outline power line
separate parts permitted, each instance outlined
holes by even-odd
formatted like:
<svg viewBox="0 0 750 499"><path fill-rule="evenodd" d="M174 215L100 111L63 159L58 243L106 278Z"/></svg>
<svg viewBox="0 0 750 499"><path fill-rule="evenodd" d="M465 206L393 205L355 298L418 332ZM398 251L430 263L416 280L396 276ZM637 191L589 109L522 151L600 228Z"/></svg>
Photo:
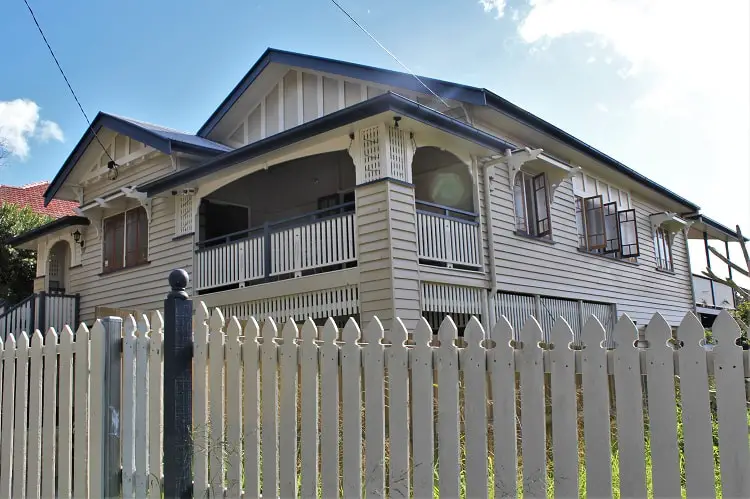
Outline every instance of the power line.
<svg viewBox="0 0 750 499"><path fill-rule="evenodd" d="M36 17L34 12L29 4L27 0L23 0L34 22L46 45L53 59L73 97L85 119L88 125L89 130L91 131L99 144L112 163L115 163L113 158L102 143L97 134L93 129L92 125L68 79L61 66Z"/></svg>
<svg viewBox="0 0 750 499"><path fill-rule="evenodd" d="M367 35L381 48L401 66L444 105L448 108L450 106L437 94L407 66L394 54L390 51L372 34L365 28L346 10L335 0L330 1L343 13L361 30Z"/></svg>

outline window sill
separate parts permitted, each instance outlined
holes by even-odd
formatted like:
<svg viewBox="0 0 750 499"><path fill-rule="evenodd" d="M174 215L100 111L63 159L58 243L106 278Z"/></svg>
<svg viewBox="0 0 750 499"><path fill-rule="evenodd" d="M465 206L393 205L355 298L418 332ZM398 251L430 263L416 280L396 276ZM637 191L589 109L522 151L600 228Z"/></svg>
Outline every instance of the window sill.
<svg viewBox="0 0 750 499"><path fill-rule="evenodd" d="M674 270L665 269L658 267L656 267L655 270L659 272L668 274L673 275L675 275L676 274Z"/></svg>
<svg viewBox="0 0 750 499"><path fill-rule="evenodd" d="M122 272L135 269L149 265L150 265L151 261L146 261L138 264L109 271L104 271L98 274L98 276L103 277Z"/></svg>
<svg viewBox="0 0 750 499"><path fill-rule="evenodd" d="M513 234L518 237L528 240L537 242L550 245L558 244L549 237L538 237L529 235L523 232L517 231L513 231Z"/></svg>
<svg viewBox="0 0 750 499"><path fill-rule="evenodd" d="M186 239L191 238L194 236L194 232L189 232L191 233L188 233L173 237L172 240L173 241L178 241Z"/></svg>
<svg viewBox="0 0 750 499"><path fill-rule="evenodd" d="M597 258L611 262L634 266L640 266L640 263L627 261L622 259L617 258L613 258L591 252L581 248L577 248L578 252Z"/></svg>
<svg viewBox="0 0 750 499"><path fill-rule="evenodd" d="M79 268L83 266L83 264L81 263L78 264L73 266L68 267L71 269Z"/></svg>

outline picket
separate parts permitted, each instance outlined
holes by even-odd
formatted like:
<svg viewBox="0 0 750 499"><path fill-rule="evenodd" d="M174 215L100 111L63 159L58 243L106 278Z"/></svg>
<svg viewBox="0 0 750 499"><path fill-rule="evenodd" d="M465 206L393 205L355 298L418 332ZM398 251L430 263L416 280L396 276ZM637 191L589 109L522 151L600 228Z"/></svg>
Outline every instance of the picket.
<svg viewBox="0 0 750 499"><path fill-rule="evenodd" d="M135 460L134 479L134 490L136 498L143 498L147 496L148 480L148 468L149 408L147 402L149 398L148 366L149 344L148 332L150 331L150 325L147 316L140 314L137 323L137 329L138 335L135 346L136 350L135 384L136 388L134 421L134 456Z"/></svg>
<svg viewBox="0 0 750 499"><path fill-rule="evenodd" d="M687 314L678 328L677 337L682 343L678 353L680 388L684 445L686 490L687 497L706 498L715 495L712 433L706 355L704 345L704 331L699 320L692 314Z"/></svg>
<svg viewBox="0 0 750 499"><path fill-rule="evenodd" d="M163 318L159 312L155 311L151 317L149 337L148 368L148 453L149 457L148 466L148 499L161 499L162 454L162 419L163 415L162 398L164 393L163 388L163 358L162 354L163 334Z"/></svg>
<svg viewBox="0 0 750 499"><path fill-rule="evenodd" d="M284 430L279 432L279 491L281 497L290 498L297 498L296 480L297 470L297 378L298 369L297 348L298 329L293 319L289 319L283 327L281 336L283 341L279 348L280 393L279 416L279 426Z"/></svg>
<svg viewBox="0 0 750 499"><path fill-rule="evenodd" d="M120 418L121 428L122 476L122 494L123 498L131 499L135 497L135 440L136 376L135 362L136 354L136 340L137 325L134 317L130 314L125 320L123 325L122 382L122 402Z"/></svg>
<svg viewBox="0 0 750 499"><path fill-rule="evenodd" d="M12 497L12 468L14 452L14 440L13 435L15 408L15 369L16 347L15 335L8 335L3 354L4 373L2 417L0 424L0 431L3 437L0 446L1 450L0 461L0 497Z"/></svg>
<svg viewBox="0 0 750 499"><path fill-rule="evenodd" d="M72 452L73 438L73 353L74 344L73 333L70 327L66 325L62 329L59 339L59 357L58 361L59 383L58 409L60 430L57 435L58 449L58 498L70 498L72 491L72 474L73 456ZM43 489L43 494L46 498L54 493L54 489L50 490Z"/></svg>
<svg viewBox="0 0 750 499"><path fill-rule="evenodd" d="M242 429L241 425L242 419L241 409L242 405L242 391L241 352L240 338L242 331L241 326L236 317L232 317L227 321L226 350L226 410L227 416L226 439L226 497L239 499L241 495L242 455L243 451L242 442Z"/></svg>
<svg viewBox="0 0 750 499"><path fill-rule="evenodd" d="M681 495L677 436L676 427L676 413L673 350L666 342L671 338L671 328L660 314L655 314L646 328L645 337L648 344L646 351L646 363L649 427L652 457L653 493L655 498L677 497Z"/></svg>
<svg viewBox="0 0 750 499"><path fill-rule="evenodd" d="M277 345L275 340L278 336L276 324L272 318L267 318L264 322L261 332L262 342L260 346L262 367L261 380L262 392L261 435L261 445L263 482L261 492L264 497L276 497L278 493L278 464L277 460L278 452L278 389L277 364L278 360Z"/></svg>
<svg viewBox="0 0 750 499"><path fill-rule="evenodd" d="M365 439L364 497L385 497L385 424L384 409L385 405L384 392L384 331L381 323L376 317L371 320L362 333L362 362L364 381ZM349 319L349 323L356 325L354 319Z"/></svg>
<svg viewBox="0 0 750 499"><path fill-rule="evenodd" d="M342 344L340 348L341 356L341 374L342 380L347 380L341 386L342 411L343 461L343 497L361 496L362 484L361 480L362 448L361 442L362 436L360 372L361 366L361 349L357 342L360 338L361 332L356 322L350 319L346 324L341 333ZM325 453L322 458L327 459Z"/></svg>
<svg viewBox="0 0 750 499"><path fill-rule="evenodd" d="M55 495L55 483L57 448L57 431L58 422L57 418L58 360L57 356L58 350L57 342L58 338L55 328L50 328L45 336L44 343L44 395L42 427L42 456L41 497L51 497ZM41 370L36 371L31 370L30 380L41 376ZM61 427L62 431L67 433L70 427Z"/></svg>
<svg viewBox="0 0 750 499"><path fill-rule="evenodd" d="M89 421L89 425L83 424L76 424L74 428L73 445L73 493L76 498L88 498L89 486L89 439L94 426L93 422L89 420L89 400L90 391L89 372L91 368L90 359L90 333L86 325L82 323L78 328L75 335L74 349L75 359L74 374L75 378L74 395L74 420L80 422Z"/></svg>
<svg viewBox="0 0 750 499"><path fill-rule="evenodd" d="M401 319L395 319L388 340L392 343L386 350L386 364L388 375L388 428L389 460L388 497L410 498L409 433L409 409L410 405L409 388L408 355L411 348L407 349L406 344L408 333Z"/></svg>
<svg viewBox="0 0 750 499"><path fill-rule="evenodd" d="M516 409L515 376L516 372L514 354L515 350L510 346L510 342L514 335L513 328L505 317L501 316L495 324L491 336L495 343L493 347L488 354L488 363L490 375L492 403L494 440L493 444L495 493L496 498L517 496L517 482Z"/></svg>
<svg viewBox="0 0 750 499"><path fill-rule="evenodd" d="M432 338L432 330L428 322L423 317L417 324L414 333L414 347L409 353L409 364L411 371L411 388L412 420L420 423L411 425L411 434L413 442L413 497L433 497L434 476L433 472L434 454L433 373L433 349L430 345Z"/></svg>
<svg viewBox="0 0 750 499"><path fill-rule="evenodd" d="M438 478L440 497L458 497L460 489L459 473L460 469L459 456L460 447L459 432L459 389L458 350L455 343L457 336L457 329L452 319L448 315L443 321L438 331L438 338L440 343L437 349L437 386L438 395L437 428L439 437L438 454Z"/></svg>
<svg viewBox="0 0 750 499"><path fill-rule="evenodd" d="M615 325L613 334L616 344L613 354L613 366L615 390L617 431L619 455L620 493L622 498L639 498L646 497L646 488L643 415L643 402L641 384L640 359L639 350L634 346L639 334L636 327L627 315L623 315Z"/></svg>
<svg viewBox="0 0 750 499"><path fill-rule="evenodd" d="M486 351L483 344L485 337L484 330L476 317L472 317L465 330L464 336L468 346L460 351L460 361L464 382L464 396L466 460L465 464L466 474L466 496L473 498L488 497L487 445L486 392Z"/></svg>
<svg viewBox="0 0 750 499"><path fill-rule="evenodd" d="M245 495L250 499L260 497L259 464L259 396L260 392L259 381L259 345L257 340L260 335L260 329L256 320L252 318L245 324L244 335L244 341L242 345L243 376L244 382L244 426L243 430L244 446L244 455Z"/></svg>
<svg viewBox="0 0 750 499"><path fill-rule="evenodd" d="M716 386L716 400L719 431L719 461L721 465L721 475L722 495L726 498L750 497L750 461L747 430L747 409L745 401L739 394L744 394L743 364L742 351L735 343L740 334L739 328L734 320L726 311L722 311L714 323L713 332L716 344L713 350L714 356L714 374Z"/></svg>
<svg viewBox="0 0 750 499"><path fill-rule="evenodd" d="M555 497L566 498L578 498L578 439L575 370L575 352L569 347L576 337L564 317L558 317L550 333L550 338L554 347L550 353L552 429L552 438L554 473L554 487Z"/></svg>
<svg viewBox="0 0 750 499"><path fill-rule="evenodd" d="M12 497L25 497L26 488L26 464L27 450L26 445L27 435L26 431L27 411L28 364L29 354L29 338L25 331L18 336L16 347L16 376L15 413L14 417L15 425L13 440L14 449L12 459L13 463L12 476Z"/></svg>
<svg viewBox="0 0 750 499"><path fill-rule="evenodd" d="M521 441L523 465L523 493L525 498L546 498L546 460L545 439L546 434L544 388L544 375L542 361L542 350L539 346L542 336L542 330L535 318L529 317L520 333L521 347L518 353L520 363L521 397Z"/></svg>
<svg viewBox="0 0 750 499"><path fill-rule="evenodd" d="M335 342L338 336L338 329L333 319L328 318L320 333L320 365L321 419L320 440L321 464L320 472L321 476L322 496L328 498L339 498L339 448L338 444L339 436L339 348Z"/></svg>
<svg viewBox="0 0 750 499"><path fill-rule="evenodd" d="M194 497L205 497L208 491L208 452L209 448L208 427L208 402L207 383L209 320L210 316L205 304L201 301L196 311L194 338L193 367L194 390L193 397L193 409L194 461L193 469L194 473Z"/></svg>
<svg viewBox="0 0 750 499"><path fill-rule="evenodd" d="M601 345L604 340L605 331L595 316L590 316L583 327L582 338L585 346L581 353L584 430L586 469L586 489L588 497L608 497L612 495L610 426L606 351Z"/></svg>
<svg viewBox="0 0 750 499"><path fill-rule="evenodd" d="M27 496L33 498L41 498L41 493L42 437L42 392L43 376L34 376L34 373L40 373L45 372L42 361L42 355L44 347L41 332L37 329L32 336L30 358L30 371L32 375L29 381L29 415L28 438L28 467ZM45 384L45 394L56 392L56 387L51 390ZM51 368L48 372L54 372ZM54 456L54 446L52 455Z"/></svg>
<svg viewBox="0 0 750 499"><path fill-rule="evenodd" d="M209 497L223 498L225 444L224 431L224 404L225 400L224 387L224 332L225 318L219 309L215 308L212 312L209 323L210 330L208 343L209 367L208 377L209 381L209 440L208 446L209 456Z"/></svg>
<svg viewBox="0 0 750 499"><path fill-rule="evenodd" d="M300 493L301 497L307 499L317 497L318 477L318 416L319 412L318 403L318 348L316 344L318 333L317 327L312 319L307 319L302 327L301 336L302 340L300 349L301 365L301 415L301 467L302 475Z"/></svg>

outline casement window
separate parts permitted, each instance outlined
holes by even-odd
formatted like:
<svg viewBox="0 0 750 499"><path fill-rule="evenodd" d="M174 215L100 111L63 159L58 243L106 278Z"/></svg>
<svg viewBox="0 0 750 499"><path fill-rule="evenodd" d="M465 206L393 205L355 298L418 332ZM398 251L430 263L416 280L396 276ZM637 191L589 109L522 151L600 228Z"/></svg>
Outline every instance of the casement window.
<svg viewBox="0 0 750 499"><path fill-rule="evenodd" d="M664 270L672 271L673 269L672 251L670 234L663 227L659 227L654 230L654 243L657 268Z"/></svg>
<svg viewBox="0 0 750 499"><path fill-rule="evenodd" d="M146 212L143 206L103 219L103 262L102 269L105 273L124 268L132 267L147 262L148 254L148 221Z"/></svg>
<svg viewBox="0 0 750 499"><path fill-rule="evenodd" d="M525 172L518 172L515 179L514 192L514 202L516 225L517 231L533 237L551 237L551 224L549 194L547 179L545 174L532 175Z"/></svg>
<svg viewBox="0 0 750 499"><path fill-rule="evenodd" d="M580 249L619 258L633 258L640 255L635 214L635 209L618 210L618 202L604 203L603 197L599 195L587 197L576 196L576 223L578 231Z"/></svg>

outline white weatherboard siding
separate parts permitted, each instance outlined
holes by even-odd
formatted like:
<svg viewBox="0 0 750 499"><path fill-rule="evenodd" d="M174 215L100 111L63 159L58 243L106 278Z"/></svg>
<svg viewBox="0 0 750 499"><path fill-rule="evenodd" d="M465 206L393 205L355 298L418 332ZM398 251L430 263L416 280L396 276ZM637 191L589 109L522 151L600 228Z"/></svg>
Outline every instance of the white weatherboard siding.
<svg viewBox="0 0 750 499"><path fill-rule="evenodd" d="M500 290L612 303L616 303L618 314L626 313L639 324L645 324L657 309L670 324L676 325L692 307L690 276L684 236L680 231L675 237L673 247L674 273L657 271L649 215L664 210L648 203L631 194L632 206L636 211L640 254L637 264L616 261L579 251L575 215L574 198L571 181L566 181L558 188L552 206L552 244L515 235L513 202L506 164L497 165L493 181L492 204L498 286Z"/></svg>

